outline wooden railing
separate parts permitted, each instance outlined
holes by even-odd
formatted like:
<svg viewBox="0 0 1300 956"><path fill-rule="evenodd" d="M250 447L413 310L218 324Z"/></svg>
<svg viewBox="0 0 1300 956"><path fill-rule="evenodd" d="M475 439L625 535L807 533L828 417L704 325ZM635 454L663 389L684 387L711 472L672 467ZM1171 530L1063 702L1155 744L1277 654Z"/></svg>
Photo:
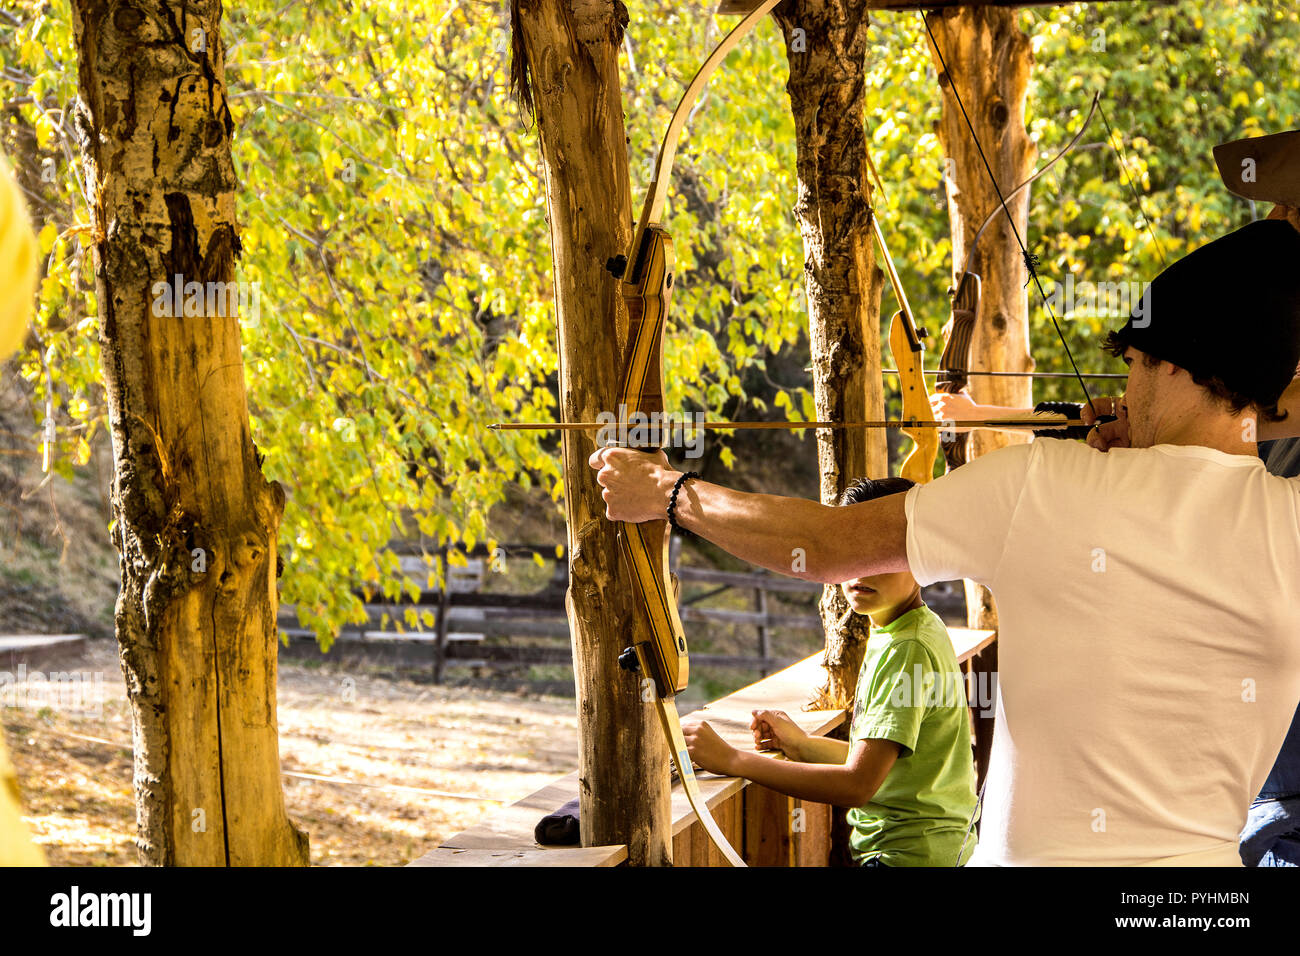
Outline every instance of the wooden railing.
<svg viewBox="0 0 1300 956"><path fill-rule="evenodd" d="M366 646L383 649L394 663L431 667L435 683L442 680L448 665L494 669L538 665L571 665L572 661L564 599L568 565L552 546L508 545L495 553L513 557L539 555L556 563L547 587L530 594L487 593L477 590L491 577L480 573L477 580L462 571L461 586L444 572L453 586L439 590L422 590L416 599L389 600L364 596L367 622L344 628L335 639L347 651ZM755 654L715 654L692 652L692 661L702 667L735 667L757 670L762 676L793 664L798 658L773 656L771 634L777 628L807 632L810 646L821 642L822 622L816 613L783 613L770 607L771 594L820 594L822 585L762 572L730 572L675 566L683 594L679 609L684 623L753 627L756 637ZM280 611L280 630L300 651L315 641L314 633L300 626L294 609L286 604ZM702 603L733 589L750 592L751 610L711 607ZM408 611L432 614L432 623L413 629L403 623ZM471 568L493 555L481 547L463 556Z"/></svg>
<svg viewBox="0 0 1300 956"><path fill-rule="evenodd" d="M461 562L449 562L444 551L434 555L449 586L439 590L422 589L415 599L391 600L361 594L368 620L337 633L338 657L356 654L400 667L429 669L435 683L442 681L449 666L499 673L508 669L572 665L568 622L565 615L564 592L568 582L566 555L551 545L504 545L490 552L483 546L461 554ZM795 663L798 658L773 654L773 632L778 629L808 636L804 649L822 644L822 623L817 613L785 613L773 609L773 595L821 594L820 584L763 572L734 572L681 566L677 561L679 539L674 539L672 563L681 587L680 613L683 623L754 628L754 653L711 654L692 649L692 662L702 668L743 668L764 676ZM494 560L538 556L554 563L547 585L531 594L506 594L481 591L493 576L484 568ZM315 656L315 635L300 625L292 606L280 607L280 632L290 639L289 654ZM964 596L943 585L926 589L926 601L947 619L964 619ZM727 592L749 592L750 610L708 606L704 603ZM425 555L402 555L403 569L422 576L428 572ZM408 612L432 615L432 623L413 628L403 623ZM573 692L563 680L543 688L554 692Z"/></svg>

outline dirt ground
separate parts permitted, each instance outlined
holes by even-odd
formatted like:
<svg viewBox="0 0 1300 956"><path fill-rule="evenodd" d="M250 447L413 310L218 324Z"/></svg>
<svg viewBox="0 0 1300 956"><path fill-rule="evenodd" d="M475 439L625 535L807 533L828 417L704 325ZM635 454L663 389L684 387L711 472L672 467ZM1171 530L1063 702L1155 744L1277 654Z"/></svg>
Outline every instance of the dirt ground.
<svg viewBox="0 0 1300 956"><path fill-rule="evenodd" d="M503 802L510 802L577 768L576 714L570 699L417 684L332 665L309 666L281 660L278 699L283 786L291 819L309 835L312 865L403 865L474 823ZM91 689L102 686L102 695L53 703L21 699L0 708L0 723L21 783L26 820L52 865L109 866L137 865L128 703L113 641L97 640L86 653L42 665L45 671L82 672ZM299 775L321 776L349 782L324 782Z"/></svg>

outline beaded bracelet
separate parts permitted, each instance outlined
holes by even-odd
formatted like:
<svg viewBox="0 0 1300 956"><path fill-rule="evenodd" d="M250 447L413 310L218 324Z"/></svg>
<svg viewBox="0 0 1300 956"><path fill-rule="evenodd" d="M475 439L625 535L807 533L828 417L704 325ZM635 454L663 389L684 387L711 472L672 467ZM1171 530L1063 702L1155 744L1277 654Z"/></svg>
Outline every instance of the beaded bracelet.
<svg viewBox="0 0 1300 956"><path fill-rule="evenodd" d="M693 478L699 478L702 476L697 472L691 471L683 474L678 478L674 485L667 511L667 516L670 523L671 527L677 530L685 530L678 523L675 516L675 511L679 492L685 482Z"/></svg>

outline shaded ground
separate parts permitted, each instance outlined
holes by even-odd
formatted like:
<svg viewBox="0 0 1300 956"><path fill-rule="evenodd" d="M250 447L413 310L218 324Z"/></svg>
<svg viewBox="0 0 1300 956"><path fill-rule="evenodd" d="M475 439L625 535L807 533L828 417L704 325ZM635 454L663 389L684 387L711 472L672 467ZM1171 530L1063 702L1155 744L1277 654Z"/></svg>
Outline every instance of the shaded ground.
<svg viewBox="0 0 1300 956"><path fill-rule="evenodd" d="M573 700L417 684L326 665L309 667L282 661L278 694L281 754L285 794L291 818L310 835L312 865L402 865L494 810L498 803L418 792L432 791L511 802L577 767L576 720ZM24 701L0 709L0 723L21 782L27 821L53 865L136 865L129 710L113 642L93 641L86 655L48 664L45 669L85 672L85 686L102 688L102 700ZM342 778L368 787L302 779L293 773Z"/></svg>
<svg viewBox="0 0 1300 956"><path fill-rule="evenodd" d="M392 678L391 668L297 663L281 658L278 718L284 786L290 816L310 837L312 864L403 864L475 822L499 804L484 800L441 796L428 790L512 802L577 766L574 700L465 687L436 687ZM112 634L112 611L118 588L118 559L110 538L107 492L112 471L111 452L103 430L91 440L89 460L66 477L42 474L40 429L32 414L30 398L9 373L0 378L0 634L82 633L93 637L86 659L58 660L42 667L99 677L104 699L90 711L36 701L7 707L0 696L0 725L20 778L30 826L55 865L131 865L136 863L129 712ZM563 541L564 529L544 491L515 492L495 514L494 529L504 541ZM759 474L774 488L815 490L815 462L788 453L753 456L768 463ZM716 625L691 629L692 648L699 653L752 654L755 644L752 626ZM700 669L681 705L685 710L757 679L759 673L730 668L710 674ZM818 636L772 628L770 645L775 656L803 657L821 644ZM738 591L716 599L734 611L750 609L750 595ZM774 594L771 609L779 613L815 612L815 601L789 606ZM538 670L530 676L572 684L568 666ZM299 774L339 778L369 787L304 778ZM710 545L703 564L711 567L722 558ZM776 441L767 433L755 433L751 440ZM734 561L718 567L743 571Z"/></svg>

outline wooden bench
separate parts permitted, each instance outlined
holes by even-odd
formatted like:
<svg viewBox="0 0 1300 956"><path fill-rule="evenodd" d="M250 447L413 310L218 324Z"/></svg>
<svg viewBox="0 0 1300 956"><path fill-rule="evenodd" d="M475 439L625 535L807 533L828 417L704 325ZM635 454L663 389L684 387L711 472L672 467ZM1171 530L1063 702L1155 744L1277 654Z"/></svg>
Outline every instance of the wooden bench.
<svg viewBox="0 0 1300 956"><path fill-rule="evenodd" d="M81 654L86 650L87 638L84 634L28 635L0 635L0 668L15 672L21 663L29 671L41 668L56 660L66 659L70 654Z"/></svg>
<svg viewBox="0 0 1300 956"><path fill-rule="evenodd" d="M700 790L724 834L751 866L826 866L830 855L831 807L798 800L743 779L699 773ZM627 861L627 848L622 845L591 847L543 847L534 841L534 828L541 818L579 796L579 779L576 770L517 802L492 813L475 826L446 840L442 845L413 861L409 866L617 866ZM684 723L704 718L729 744L749 750L754 745L749 725L753 709L782 709L809 734L823 736L847 721L844 710L802 711L801 707L826 680L820 652L788 668L684 716ZM671 798L673 857L676 866L725 866L725 861L699 825L680 786L674 786ZM977 657L994 643L994 632L951 627L950 633L959 663L967 670L975 665Z"/></svg>

